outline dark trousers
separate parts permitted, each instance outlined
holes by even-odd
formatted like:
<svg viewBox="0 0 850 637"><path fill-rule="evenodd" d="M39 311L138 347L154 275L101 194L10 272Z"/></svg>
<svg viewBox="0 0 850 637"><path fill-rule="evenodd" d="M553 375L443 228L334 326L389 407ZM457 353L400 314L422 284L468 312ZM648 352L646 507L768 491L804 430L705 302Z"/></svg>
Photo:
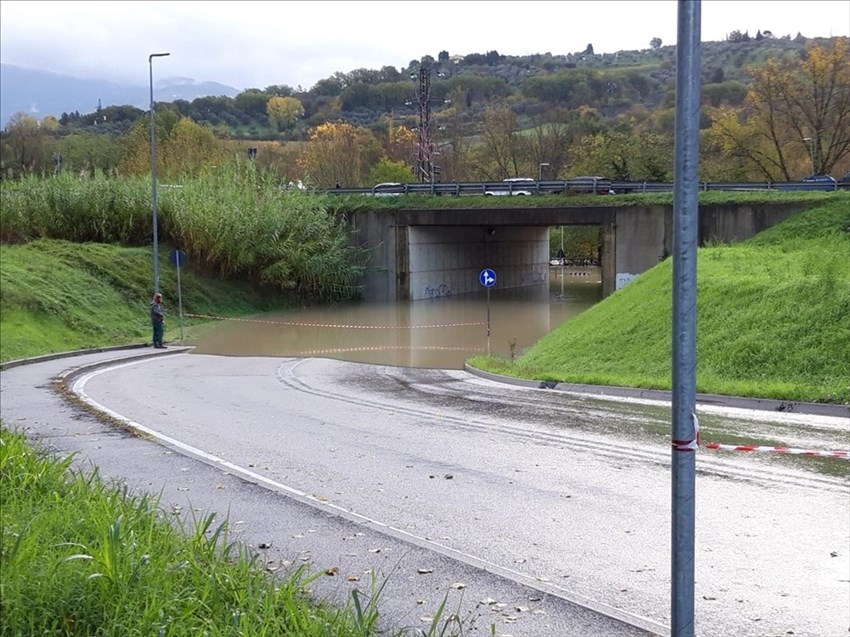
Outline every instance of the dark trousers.
<svg viewBox="0 0 850 637"><path fill-rule="evenodd" d="M159 346L163 345L163 338L164 326L163 322L152 322L153 330L153 346Z"/></svg>

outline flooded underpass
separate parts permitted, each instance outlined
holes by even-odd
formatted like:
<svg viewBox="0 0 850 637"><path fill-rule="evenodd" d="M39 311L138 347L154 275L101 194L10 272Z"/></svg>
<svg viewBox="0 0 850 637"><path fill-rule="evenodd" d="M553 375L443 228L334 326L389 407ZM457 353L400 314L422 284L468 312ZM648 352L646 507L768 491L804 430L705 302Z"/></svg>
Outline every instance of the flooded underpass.
<svg viewBox="0 0 850 637"><path fill-rule="evenodd" d="M234 356L232 363L205 356L188 371L206 377L211 387L195 401L211 413L225 377L229 399L240 411L209 416L238 432L238 438L218 444L217 452L263 469L262 475L401 529L458 557L472 556L548 593L587 599L664 625L669 622L670 530L670 406L661 401L513 387L460 372L467 357L488 351L503 356L515 355L601 298L596 268L552 268L547 287L490 293L491 335L487 343L487 296L444 298L401 304L368 304L301 310L220 323L200 340L194 353ZM807 452L850 449L850 418L703 405L698 407L701 439L696 468L696 618L699 634L708 637L839 637L850 630L850 462ZM712 442L766 447L765 452L729 452L706 447ZM273 367L276 378L265 394L263 388ZM204 440L216 427L203 422ZM137 393L143 378L127 382ZM771 446L793 453L769 453Z"/></svg>
<svg viewBox="0 0 850 637"><path fill-rule="evenodd" d="M601 272L598 266L583 267L551 267L548 284L503 290L492 289L488 298L484 289L476 294L397 303L354 303L329 307L305 308L224 321L198 336L195 353L236 356L275 356L324 357L359 362L425 368L462 369L465 359L488 352L505 357L517 356L543 336L601 300Z"/></svg>

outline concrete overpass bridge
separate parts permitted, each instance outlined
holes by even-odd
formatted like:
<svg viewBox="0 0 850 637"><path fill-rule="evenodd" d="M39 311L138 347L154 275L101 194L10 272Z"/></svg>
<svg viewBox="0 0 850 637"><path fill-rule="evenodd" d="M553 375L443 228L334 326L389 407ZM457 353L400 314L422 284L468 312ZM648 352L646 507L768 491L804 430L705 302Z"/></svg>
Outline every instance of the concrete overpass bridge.
<svg viewBox="0 0 850 637"><path fill-rule="evenodd" d="M497 272L497 289L540 284L548 281L550 253L549 228L576 225L601 226L602 239L601 254L603 296L607 296L656 264L672 252L673 205L609 206L514 207L429 209L389 209L355 212L349 219L354 244L371 250L370 271L364 282L364 295L367 300L380 301L413 300L471 293L482 290L477 276L483 268L491 268ZM791 203L699 205L699 245L712 241L731 243L744 240L808 207L806 202Z"/></svg>

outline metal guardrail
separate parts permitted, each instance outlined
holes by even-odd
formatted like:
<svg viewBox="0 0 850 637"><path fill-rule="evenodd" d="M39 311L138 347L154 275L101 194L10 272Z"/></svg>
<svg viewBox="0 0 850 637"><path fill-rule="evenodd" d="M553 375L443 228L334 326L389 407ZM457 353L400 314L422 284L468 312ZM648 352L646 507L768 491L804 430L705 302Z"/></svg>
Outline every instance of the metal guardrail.
<svg viewBox="0 0 850 637"><path fill-rule="evenodd" d="M674 191L673 182L641 182L578 178L579 179L517 182L462 182L383 184L370 188L334 188L317 191L329 194L387 196L398 196L412 194L439 196L443 195L458 196L526 195L530 193L539 195L564 194L596 194L600 195L642 193L666 193ZM699 187L701 191L823 191L850 190L850 183L797 181L793 182L700 182Z"/></svg>

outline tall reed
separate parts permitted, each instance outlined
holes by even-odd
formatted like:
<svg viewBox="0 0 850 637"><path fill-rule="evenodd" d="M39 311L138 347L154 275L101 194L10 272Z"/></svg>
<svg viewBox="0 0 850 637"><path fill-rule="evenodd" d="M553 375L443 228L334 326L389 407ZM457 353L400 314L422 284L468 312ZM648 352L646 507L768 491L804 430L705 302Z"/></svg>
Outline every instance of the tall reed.
<svg viewBox="0 0 850 637"><path fill-rule="evenodd" d="M178 247L187 253L190 262L227 279L243 280L281 290L304 301L336 301L356 297L365 267L365 252L350 246L349 231L342 216L328 210L326 197L281 189L274 176L249 162L234 161L176 184L159 184L157 194L158 237L165 250ZM151 246L153 221L150 179L137 177L109 178L100 173L89 179L79 179L66 173L44 179L33 177L0 183L0 241L7 244L24 243L42 238L136 246Z"/></svg>

